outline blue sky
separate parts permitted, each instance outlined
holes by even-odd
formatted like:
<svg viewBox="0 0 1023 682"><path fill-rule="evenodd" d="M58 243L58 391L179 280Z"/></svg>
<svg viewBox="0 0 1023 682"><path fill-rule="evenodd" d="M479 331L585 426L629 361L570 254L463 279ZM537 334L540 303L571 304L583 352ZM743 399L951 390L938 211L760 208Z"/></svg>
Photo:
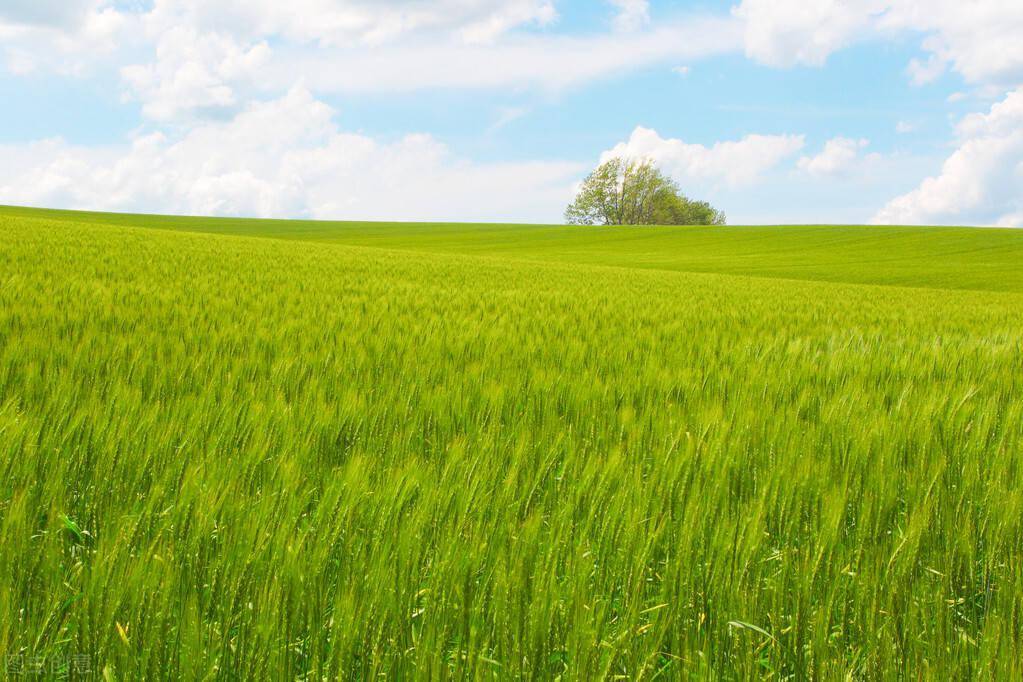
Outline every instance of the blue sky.
<svg viewBox="0 0 1023 682"><path fill-rule="evenodd" d="M272 0L146 0L10 0L0 7L0 193L0 203L111 210L288 217L558 222L577 182L603 158L613 155L652 158L685 189L723 208L733 223L844 222L1022 225L1023 210L1023 3L1013 0L735 0L731 2L631 0L293 0L286 7Z"/></svg>

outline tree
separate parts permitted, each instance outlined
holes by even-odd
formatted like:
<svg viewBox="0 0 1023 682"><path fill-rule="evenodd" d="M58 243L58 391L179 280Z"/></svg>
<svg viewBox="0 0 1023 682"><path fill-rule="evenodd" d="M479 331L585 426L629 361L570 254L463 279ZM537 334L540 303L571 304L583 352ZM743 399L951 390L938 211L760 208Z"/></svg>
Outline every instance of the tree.
<svg viewBox="0 0 1023 682"><path fill-rule="evenodd" d="M676 183L662 173L649 161L630 161L620 158L612 158L599 166L584 180L575 199L566 210L565 217L568 224L589 225L637 225L650 224L673 225L725 225L725 215L705 202L690 200L682 193Z"/></svg>

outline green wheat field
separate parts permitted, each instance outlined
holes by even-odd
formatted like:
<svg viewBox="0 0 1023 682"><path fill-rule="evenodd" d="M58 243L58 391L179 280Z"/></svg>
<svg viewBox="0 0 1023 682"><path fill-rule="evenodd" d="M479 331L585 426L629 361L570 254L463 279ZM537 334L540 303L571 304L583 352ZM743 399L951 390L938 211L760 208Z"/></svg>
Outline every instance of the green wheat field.
<svg viewBox="0 0 1023 682"><path fill-rule="evenodd" d="M0 653L9 661L66 661L53 675L103 679L323 680L328 679L1020 679L1023 674L1023 231L957 228L806 227L618 228L243 221L56 212L0 208Z"/></svg>

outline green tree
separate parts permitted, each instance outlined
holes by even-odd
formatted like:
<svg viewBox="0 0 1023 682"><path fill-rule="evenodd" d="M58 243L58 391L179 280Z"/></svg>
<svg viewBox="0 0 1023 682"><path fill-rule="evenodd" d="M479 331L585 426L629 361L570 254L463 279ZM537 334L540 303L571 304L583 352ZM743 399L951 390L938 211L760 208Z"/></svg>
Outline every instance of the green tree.
<svg viewBox="0 0 1023 682"><path fill-rule="evenodd" d="M582 225L636 225L651 224L674 225L724 225L725 215L706 202L689 200L680 190L677 184L662 173L650 161L630 161L619 158L613 158L603 163L584 180L575 199L566 210L565 218L568 223Z"/></svg>

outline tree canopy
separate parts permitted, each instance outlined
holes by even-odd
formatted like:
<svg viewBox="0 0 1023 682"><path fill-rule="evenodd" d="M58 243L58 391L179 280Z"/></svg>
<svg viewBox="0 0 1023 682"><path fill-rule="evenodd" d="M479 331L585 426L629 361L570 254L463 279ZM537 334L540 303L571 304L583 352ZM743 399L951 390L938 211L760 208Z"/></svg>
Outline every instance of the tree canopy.
<svg viewBox="0 0 1023 682"><path fill-rule="evenodd" d="M683 194L677 184L648 161L632 161L620 158L612 158L602 164L585 179L575 199L566 210L565 219L569 224L588 225L725 225L725 215L705 202L691 200Z"/></svg>

